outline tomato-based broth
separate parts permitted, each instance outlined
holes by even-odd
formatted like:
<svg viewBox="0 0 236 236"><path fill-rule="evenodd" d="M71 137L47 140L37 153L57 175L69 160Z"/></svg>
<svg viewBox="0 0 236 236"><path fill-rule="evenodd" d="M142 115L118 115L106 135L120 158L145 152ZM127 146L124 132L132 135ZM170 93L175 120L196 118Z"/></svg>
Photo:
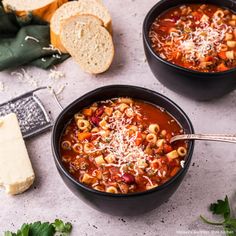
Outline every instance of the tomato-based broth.
<svg viewBox="0 0 236 236"><path fill-rule="evenodd" d="M215 5L207 4L188 4L176 7L169 10L160 15L153 23L150 30L149 35L154 50L160 57L177 65L190 69L203 72L219 72L228 70L236 67L236 14L228 9L221 8Z"/></svg>
<svg viewBox="0 0 236 236"><path fill-rule="evenodd" d="M177 142L170 144L170 138L175 135L185 132L176 120L163 109L148 103L128 98L118 98L95 103L74 115L74 117L66 127L60 141L61 153L62 160L65 167L76 180L96 190L112 193L120 193L124 194L145 191L161 185L177 174L180 169L184 167L184 159L187 153L187 144L184 142Z"/></svg>

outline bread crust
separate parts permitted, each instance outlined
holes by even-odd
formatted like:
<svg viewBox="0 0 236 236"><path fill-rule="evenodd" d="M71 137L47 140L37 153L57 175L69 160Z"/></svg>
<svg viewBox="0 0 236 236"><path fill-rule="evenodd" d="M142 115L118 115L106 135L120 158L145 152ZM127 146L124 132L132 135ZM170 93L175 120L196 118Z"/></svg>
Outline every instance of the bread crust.
<svg viewBox="0 0 236 236"><path fill-rule="evenodd" d="M61 52L64 53L68 53L66 49L61 42L60 37L60 36L54 33L55 32L51 30L51 27L50 29L50 38L51 44Z"/></svg>
<svg viewBox="0 0 236 236"><path fill-rule="evenodd" d="M52 0L52 2L43 7L35 9L30 11L28 10L25 11L14 9L15 8L8 5L4 4L4 0L3 2L4 10L7 12L15 11L13 12L18 16L22 17L26 16L30 13L31 13L36 16L45 21L50 22L52 16L57 9L63 4L69 1L67 0Z"/></svg>

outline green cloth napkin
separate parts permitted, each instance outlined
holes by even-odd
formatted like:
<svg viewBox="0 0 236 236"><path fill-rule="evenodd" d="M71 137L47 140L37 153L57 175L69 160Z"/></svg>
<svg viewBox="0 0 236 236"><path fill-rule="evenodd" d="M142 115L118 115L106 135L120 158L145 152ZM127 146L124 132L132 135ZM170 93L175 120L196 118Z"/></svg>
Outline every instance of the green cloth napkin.
<svg viewBox="0 0 236 236"><path fill-rule="evenodd" d="M15 68L19 66L26 65L33 65L44 69L48 69L52 66L62 62L70 56L67 54L60 54L57 50L50 47L50 28L48 24L39 20L31 15L28 16L23 19L15 16L14 14L5 12L1 4L1 0L0 1L0 71L11 68Z"/></svg>

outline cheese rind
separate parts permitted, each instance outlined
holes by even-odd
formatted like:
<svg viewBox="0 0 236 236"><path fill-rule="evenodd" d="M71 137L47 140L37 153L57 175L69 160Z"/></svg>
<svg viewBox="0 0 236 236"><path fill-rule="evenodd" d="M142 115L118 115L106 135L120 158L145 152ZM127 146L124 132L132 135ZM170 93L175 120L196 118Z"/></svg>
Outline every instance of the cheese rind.
<svg viewBox="0 0 236 236"><path fill-rule="evenodd" d="M24 141L22 137L19 125L15 114L10 114L3 118L2 117L3 123L0 127L0 186L4 187L7 193L13 195L21 193L28 189L33 183L35 178L35 175L30 161Z"/></svg>

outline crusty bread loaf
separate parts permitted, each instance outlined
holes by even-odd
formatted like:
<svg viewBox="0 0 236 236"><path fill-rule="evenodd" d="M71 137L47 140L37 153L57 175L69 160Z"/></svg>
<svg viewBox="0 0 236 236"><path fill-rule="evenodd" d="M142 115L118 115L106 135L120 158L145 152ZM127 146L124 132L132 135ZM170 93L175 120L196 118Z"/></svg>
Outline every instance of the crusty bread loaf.
<svg viewBox="0 0 236 236"><path fill-rule="evenodd" d="M101 24L97 18L91 15L77 15L65 20L62 24L60 34L60 38L62 43L66 49L78 63L84 71L93 74L97 74L105 72L110 66L113 60L114 54L114 47L111 35Z"/></svg>
<svg viewBox="0 0 236 236"><path fill-rule="evenodd" d="M4 0L2 1L5 11L9 12L13 11L19 16L24 16L30 13L44 20L49 22L56 9L60 7L60 6L65 3L69 1L67 0L18 0Z"/></svg>
<svg viewBox="0 0 236 236"><path fill-rule="evenodd" d="M101 0L79 0L77 1L72 1L64 4L56 11L52 17L51 22L51 43L57 48L63 52L66 52L65 48L60 41L60 37L59 36L61 25L63 21L64 20L76 15L81 14L81 15L86 14L90 14L96 16L102 20L105 27L111 32L112 28L111 23L111 17L107 9L104 5L99 2Z"/></svg>

